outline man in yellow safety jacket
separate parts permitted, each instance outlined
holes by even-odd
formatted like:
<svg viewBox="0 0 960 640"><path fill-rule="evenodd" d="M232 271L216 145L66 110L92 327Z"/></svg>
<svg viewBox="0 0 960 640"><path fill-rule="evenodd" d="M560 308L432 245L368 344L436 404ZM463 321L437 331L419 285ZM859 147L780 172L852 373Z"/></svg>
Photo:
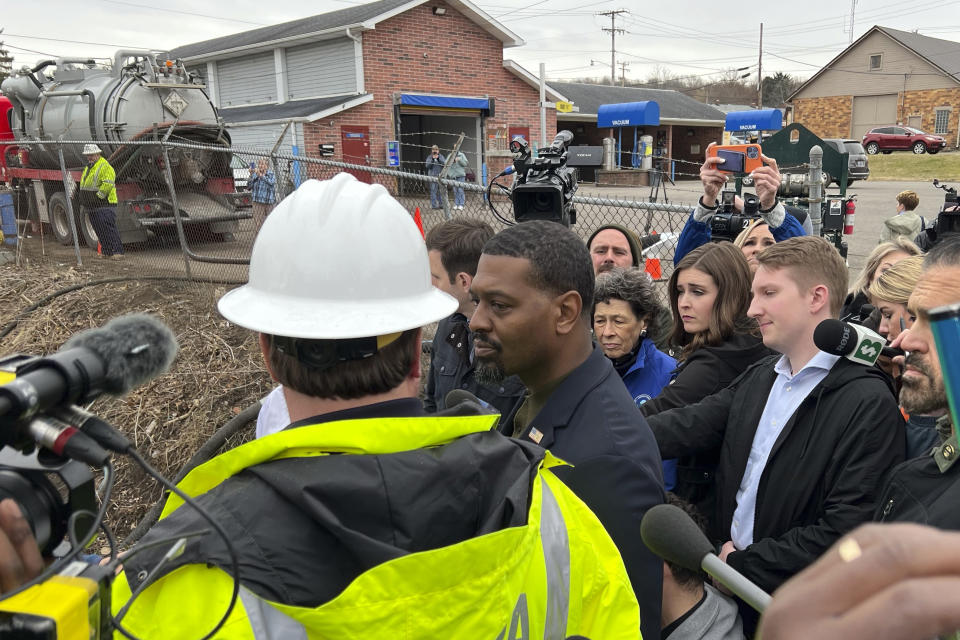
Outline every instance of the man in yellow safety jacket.
<svg viewBox="0 0 960 640"><path fill-rule="evenodd" d="M116 205L118 201L115 184L115 170L102 155L101 149L95 144L86 144L82 152L87 163L81 175L80 188L82 195L81 203L86 211L101 247L100 256L117 260L123 259L124 252L116 221Z"/></svg>
<svg viewBox="0 0 960 640"><path fill-rule="evenodd" d="M248 284L225 294L218 310L231 322L257 332L269 373L282 384L292 424L284 430L233 449L194 469L180 484L223 528L239 560L239 597L216 638L411 638L562 639L578 634L596 640L640 638L638 605L619 553L595 516L549 469L562 463L535 445L502 436L494 428L498 419L468 400L439 414L424 414L419 401L421 327L446 317L458 307L454 298L432 287L426 247L408 212L379 185L364 185L346 173L326 182L308 181L279 205L263 224L251 257ZM198 638L212 630L228 609L235 584L227 542L218 534L187 535L210 527L197 511L171 495L160 520L125 562L112 594L115 614L139 591L121 620L125 628L139 638ZM361 246L376 259L357 262L354 254ZM185 541L182 551L169 553L177 539Z"/></svg>

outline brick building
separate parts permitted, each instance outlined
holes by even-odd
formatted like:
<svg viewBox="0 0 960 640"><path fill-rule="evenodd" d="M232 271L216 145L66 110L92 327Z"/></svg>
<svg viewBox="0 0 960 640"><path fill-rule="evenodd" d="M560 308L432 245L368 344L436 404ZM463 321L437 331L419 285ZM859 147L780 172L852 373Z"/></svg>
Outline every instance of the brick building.
<svg viewBox="0 0 960 640"><path fill-rule="evenodd" d="M630 154L635 148L635 137L649 135L653 137L655 155L672 159L678 163L676 170L682 173L696 173L703 159L706 146L711 142L721 142L725 116L721 111L675 90L612 86L595 84L550 82L550 86L579 108L578 112L557 114L558 128L567 129L574 133L574 144L601 145L603 137L613 137L619 144L621 152L616 164L623 167L630 167ZM654 101L659 105L660 125L654 126L621 128L598 128L598 112L600 105L637 102ZM588 177L593 173L584 168L581 173Z"/></svg>
<svg viewBox="0 0 960 640"><path fill-rule="evenodd" d="M788 99L793 108L793 121L804 125L822 138L861 138L868 129L879 126L900 124L943 136L947 141L948 149L960 147L960 43L928 37L915 33L874 26L795 91Z"/></svg>
<svg viewBox="0 0 960 640"><path fill-rule="evenodd" d="M333 144L333 159L373 166L386 166L388 141L398 141L401 165L406 169L420 170L432 144L449 150L462 132L465 137L461 148L470 162L469 170L480 180L484 163L491 172L499 171L511 159L507 147L511 134L540 138L539 94L515 63L504 60L503 49L523 45L522 39L466 0L382 0L371 3L180 47L169 52L205 79L213 100L230 129L235 146L273 147L287 123L292 123L281 145L287 151L295 144L303 155L318 155L318 144ZM547 112L546 132L549 140L556 132L556 113Z"/></svg>

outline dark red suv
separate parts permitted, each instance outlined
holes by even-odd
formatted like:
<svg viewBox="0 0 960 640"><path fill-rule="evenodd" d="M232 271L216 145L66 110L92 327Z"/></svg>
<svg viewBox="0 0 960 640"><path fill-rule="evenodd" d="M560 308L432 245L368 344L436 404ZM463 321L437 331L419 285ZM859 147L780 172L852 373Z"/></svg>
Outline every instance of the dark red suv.
<svg viewBox="0 0 960 640"><path fill-rule="evenodd" d="M933 155L945 147L946 142L943 137L932 135L911 127L895 126L887 126L870 129L862 138L862 143L867 153L873 155L879 152L886 153L909 150L916 154L929 153Z"/></svg>

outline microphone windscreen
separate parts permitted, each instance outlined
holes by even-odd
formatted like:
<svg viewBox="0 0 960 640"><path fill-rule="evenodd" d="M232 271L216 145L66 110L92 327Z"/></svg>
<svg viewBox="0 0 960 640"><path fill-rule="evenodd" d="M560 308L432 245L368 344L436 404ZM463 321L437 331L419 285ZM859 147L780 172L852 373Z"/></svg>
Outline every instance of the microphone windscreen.
<svg viewBox="0 0 960 640"><path fill-rule="evenodd" d="M825 319L816 326L814 333L814 342L818 349L824 352L835 355L842 356L852 353L857 346L858 340L855 329L850 325L837 319Z"/></svg>
<svg viewBox="0 0 960 640"><path fill-rule="evenodd" d="M702 559L715 550L705 535L691 518L679 507L668 504L660 504L649 509L642 518L640 530L642 539L648 548L658 556L672 563L692 571L700 572Z"/></svg>
<svg viewBox="0 0 960 640"><path fill-rule="evenodd" d="M447 393L444 399L444 404L447 409L457 406L466 402L471 402L481 407L487 408L489 405L481 400L473 394L463 389L453 389Z"/></svg>
<svg viewBox="0 0 960 640"><path fill-rule="evenodd" d="M131 314L113 319L101 327L80 332L69 339L63 348L83 347L95 352L104 362L104 370L103 391L113 395L122 395L134 388L167 371L178 351L178 344L172 331L163 323L151 316L144 314Z"/></svg>

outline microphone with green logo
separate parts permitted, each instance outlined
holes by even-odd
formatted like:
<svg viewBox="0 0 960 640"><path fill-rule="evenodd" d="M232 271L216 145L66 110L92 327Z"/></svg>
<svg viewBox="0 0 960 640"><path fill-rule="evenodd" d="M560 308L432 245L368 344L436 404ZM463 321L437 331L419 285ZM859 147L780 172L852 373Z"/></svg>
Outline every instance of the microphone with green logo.
<svg viewBox="0 0 960 640"><path fill-rule="evenodd" d="M818 349L832 355L843 356L856 363L871 367L883 352L886 342L884 338L873 331L862 326L848 323L835 319L826 319L817 325L814 332L814 342Z"/></svg>

